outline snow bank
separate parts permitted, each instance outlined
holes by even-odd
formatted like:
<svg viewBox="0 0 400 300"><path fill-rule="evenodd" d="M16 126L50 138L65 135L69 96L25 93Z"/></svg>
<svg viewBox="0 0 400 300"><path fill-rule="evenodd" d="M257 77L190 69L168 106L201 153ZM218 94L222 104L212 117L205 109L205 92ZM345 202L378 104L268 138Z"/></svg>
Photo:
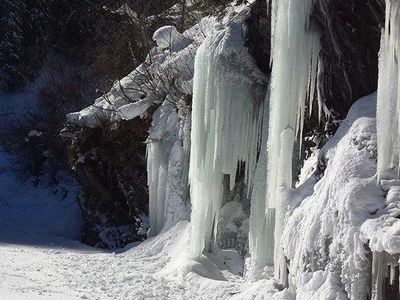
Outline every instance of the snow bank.
<svg viewBox="0 0 400 300"><path fill-rule="evenodd" d="M36 185L28 179L25 181L19 179L13 170L13 157L5 153L0 146L0 243L41 243L38 241L34 241L33 235L40 233L43 236L50 236L54 235L72 239L79 239L82 220L81 219L81 213L77 198L80 188L77 182L67 174L58 173L59 184L55 187L48 186L43 178L43 184Z"/></svg>
<svg viewBox="0 0 400 300"><path fill-rule="evenodd" d="M376 134L375 107L376 95L371 95L360 100L354 105L333 138L321 149L317 165L313 174L297 189L293 191L289 210L291 214L285 227L282 240L285 255L288 260L289 276L289 286L296 291L297 299L317 299L324 297L339 299L367 299L370 294L371 270L371 253L367 250L360 227L385 205L382 189L376 183Z"/></svg>

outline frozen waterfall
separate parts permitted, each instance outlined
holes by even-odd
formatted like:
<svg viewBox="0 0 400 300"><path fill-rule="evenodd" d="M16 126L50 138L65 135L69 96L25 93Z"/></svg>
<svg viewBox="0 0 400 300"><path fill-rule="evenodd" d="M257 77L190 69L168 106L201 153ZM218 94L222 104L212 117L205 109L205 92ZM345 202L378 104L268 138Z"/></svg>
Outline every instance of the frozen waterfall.
<svg viewBox="0 0 400 300"><path fill-rule="evenodd" d="M239 163L245 161L245 181L249 187L255 170L260 137L260 128L262 116L262 99L257 100L255 86L259 79L258 75L254 75L257 69L252 62L246 48L243 47L242 28L240 23L233 23L227 25L224 29L218 30L204 41L198 50L195 61L191 142L191 155L189 173L192 206L191 225L192 234L191 239L191 254L193 258L199 258L216 235L218 217L223 197L223 182L224 176L229 175L230 186L231 190L235 184Z"/></svg>
<svg viewBox="0 0 400 300"><path fill-rule="evenodd" d="M313 105L312 101L316 92L316 80L319 66L318 59L320 50L319 35L313 29L309 21L313 0L300 1L294 0L274 0L272 4L272 65L272 69L268 147L267 195L266 206L269 210L275 209L275 241L274 258L275 274L282 282L286 281L286 267L280 243L280 239L282 235L289 191L292 187L292 156L295 140L297 135L301 138L306 105L308 98L310 109ZM318 101L320 112L322 102Z"/></svg>
<svg viewBox="0 0 400 300"><path fill-rule="evenodd" d="M398 61L400 52L400 1L390 0L386 0L386 13L385 28L382 34L379 64L378 94L377 109L377 117L378 159L378 179L387 179L397 175L390 174L390 170L399 168L400 134L400 82L399 71L400 65Z"/></svg>

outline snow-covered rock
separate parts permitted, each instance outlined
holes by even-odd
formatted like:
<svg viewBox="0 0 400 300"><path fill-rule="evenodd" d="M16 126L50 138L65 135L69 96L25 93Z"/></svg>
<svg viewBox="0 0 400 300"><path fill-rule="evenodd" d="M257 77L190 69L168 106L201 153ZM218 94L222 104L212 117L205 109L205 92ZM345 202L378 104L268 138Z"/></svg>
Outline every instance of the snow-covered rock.
<svg viewBox="0 0 400 300"><path fill-rule="evenodd" d="M376 94L360 99L352 108L336 133L320 151L318 162L311 176L291 194L290 215L285 226L282 244L288 263L290 288L296 291L297 299L365 299L370 295L371 269L371 253L367 248L360 228L366 220L373 218L375 213L384 206L383 192L376 182L376 123L375 118Z"/></svg>
<svg viewBox="0 0 400 300"><path fill-rule="evenodd" d="M154 32L153 36L153 40L156 42L158 47L162 49L169 49L172 51L177 51L178 49L182 49L188 45L191 41L187 38L185 38L182 34L178 32L175 26L163 26Z"/></svg>

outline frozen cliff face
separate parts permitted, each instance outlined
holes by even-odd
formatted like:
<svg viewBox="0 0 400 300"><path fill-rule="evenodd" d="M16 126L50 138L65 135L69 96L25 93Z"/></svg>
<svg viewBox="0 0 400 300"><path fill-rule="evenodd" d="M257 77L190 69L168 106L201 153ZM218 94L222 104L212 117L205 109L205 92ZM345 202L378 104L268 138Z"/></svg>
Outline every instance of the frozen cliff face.
<svg viewBox="0 0 400 300"><path fill-rule="evenodd" d="M367 299L371 294L371 268L372 261L371 252L365 243L365 234L370 235L371 231L364 227L366 220L374 218L376 213L385 207L384 193L376 181L376 158L377 154L375 110L376 94L358 100L351 109L347 117L342 123L336 134L320 151L317 165L305 164L313 173L305 182L292 192L290 207L290 216L285 227L283 238L283 246L289 270L289 286L296 292L298 299L315 299L323 297L331 297L337 299Z"/></svg>
<svg viewBox="0 0 400 300"><path fill-rule="evenodd" d="M142 240L145 236L147 227L148 195L146 175L145 148L145 142L147 135L143 120L136 119L99 128L83 130L75 137L73 145L69 150L69 158L83 191L79 199L83 218L81 241L90 245L105 248L118 248L134 241Z"/></svg>

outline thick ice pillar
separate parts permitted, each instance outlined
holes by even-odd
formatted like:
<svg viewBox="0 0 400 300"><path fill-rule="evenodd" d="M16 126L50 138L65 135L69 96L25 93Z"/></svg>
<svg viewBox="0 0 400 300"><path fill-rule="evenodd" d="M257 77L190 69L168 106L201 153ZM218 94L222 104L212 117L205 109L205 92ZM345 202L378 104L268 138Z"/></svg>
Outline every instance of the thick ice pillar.
<svg viewBox="0 0 400 300"><path fill-rule="evenodd" d="M400 56L400 1L396 0L386 0L386 15L385 26L381 40L381 48L379 56L379 69L378 90L377 111L378 167L378 179L390 178L397 175L390 172L399 168L400 140L400 76L399 78L400 66L399 62Z"/></svg>
<svg viewBox="0 0 400 300"><path fill-rule="evenodd" d="M191 227L191 254L193 258L199 258L210 243L216 232L216 226L223 196L223 183L224 175L229 175L231 190L235 183L239 162L245 162L245 173L246 181L249 186L255 171L257 153L260 137L259 132L262 114L261 105L256 99L254 86L258 80L253 75L256 69L248 53L247 49L243 47L242 28L240 23L229 24L224 30L219 30L205 40L198 50L195 61L194 84L192 116L191 151L189 174L192 204Z"/></svg>
<svg viewBox="0 0 400 300"><path fill-rule="evenodd" d="M310 25L310 16L313 0L280 0L272 2L272 71L270 105L270 115L268 143L268 157L267 194L267 207L275 210L275 241L274 258L275 274L284 284L286 280L286 268L282 249L280 243L288 201L288 193L292 185L292 156L296 135L301 138L306 102L314 97L318 67L318 60L320 49L319 36Z"/></svg>

